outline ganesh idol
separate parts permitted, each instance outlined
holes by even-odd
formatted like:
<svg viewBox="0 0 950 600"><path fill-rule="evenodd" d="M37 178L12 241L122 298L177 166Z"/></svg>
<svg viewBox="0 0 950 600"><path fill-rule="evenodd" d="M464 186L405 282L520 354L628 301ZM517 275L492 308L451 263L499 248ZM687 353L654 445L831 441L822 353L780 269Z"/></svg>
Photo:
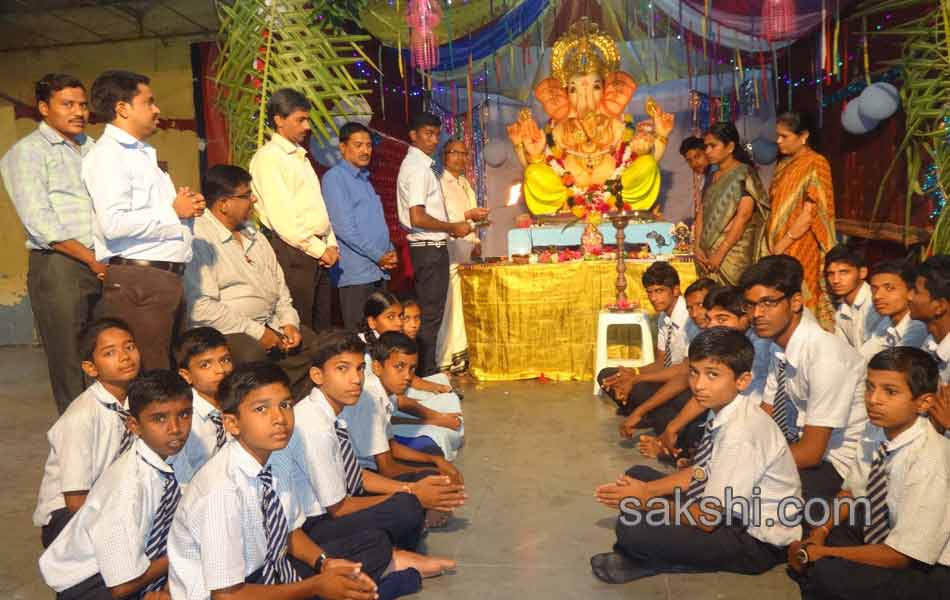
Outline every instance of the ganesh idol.
<svg viewBox="0 0 950 600"><path fill-rule="evenodd" d="M664 112L652 99L647 99L645 108L650 120L635 124L623 111L638 87L631 76L619 70L620 58L615 42L587 18L576 23L554 44L551 62L552 76L541 81L533 91L550 120L542 127L535 122L529 109L522 110L517 121L508 126L508 135L524 168L524 194L529 210L536 215L572 211L578 218L596 212L603 214L613 210L648 211L653 207L659 192L660 175L658 162L664 153L673 124L673 116Z"/></svg>

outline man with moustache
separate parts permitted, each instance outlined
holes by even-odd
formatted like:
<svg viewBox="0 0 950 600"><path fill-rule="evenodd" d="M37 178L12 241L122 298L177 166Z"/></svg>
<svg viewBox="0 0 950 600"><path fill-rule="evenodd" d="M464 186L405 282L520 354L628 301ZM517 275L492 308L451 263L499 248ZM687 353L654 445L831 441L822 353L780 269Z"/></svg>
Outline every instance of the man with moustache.
<svg viewBox="0 0 950 600"><path fill-rule="evenodd" d="M93 309L101 294L101 280L107 266L97 261L93 248L93 206L80 175L82 160L93 148L93 140L84 133L89 114L85 88L80 80L68 74L52 73L44 76L35 85L36 104L42 119L37 129L17 142L0 161L0 173L26 233L26 245L30 252L27 282L31 305L38 330L45 347L53 396L60 414L85 388L77 341L79 333L91 317Z"/></svg>
<svg viewBox="0 0 950 600"><path fill-rule="evenodd" d="M192 256L192 220L204 212L204 197L186 187L176 189L170 177L159 167L155 148L144 141L158 130L159 110L147 76L126 71L106 71L95 80L91 89L91 102L94 112L108 123L98 143L82 161L82 180L92 199L96 217L93 224L96 258L110 265L103 282L102 316L117 318L128 323L138 344L144 369L167 369L170 365L170 346L183 295L182 275Z"/></svg>
<svg viewBox="0 0 950 600"><path fill-rule="evenodd" d="M362 324L363 309L367 299L373 292L384 288L390 271L398 266L398 258L391 242L380 199L369 180L368 168L372 155L372 142L369 129L358 122L348 122L339 129L339 147L344 158L324 175L322 183L325 203L340 250L339 261L331 272L332 280L339 291L341 311L345 328L354 331Z"/></svg>

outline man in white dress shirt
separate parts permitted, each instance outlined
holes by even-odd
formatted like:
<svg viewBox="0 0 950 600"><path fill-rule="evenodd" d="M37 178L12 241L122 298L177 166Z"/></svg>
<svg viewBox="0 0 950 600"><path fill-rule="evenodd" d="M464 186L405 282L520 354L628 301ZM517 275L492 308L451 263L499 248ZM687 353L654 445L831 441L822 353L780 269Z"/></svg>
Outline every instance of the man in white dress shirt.
<svg viewBox="0 0 950 600"><path fill-rule="evenodd" d="M469 222L450 222L432 157L438 147L442 121L431 113L421 112L413 115L410 121L409 134L411 145L401 165L397 179L397 198L398 216L401 226L409 232L407 236L414 273L415 292L422 311L422 323L418 337L421 347L419 375L426 376L436 372L436 343L447 300L449 280L449 255L446 244L449 237L462 238L474 230ZM471 214L477 221L487 217L487 209L476 209Z"/></svg>
<svg viewBox="0 0 950 600"><path fill-rule="evenodd" d="M859 350L882 318L874 308L870 286L866 282L868 271L864 258L846 245L840 244L831 249L825 256L825 269L824 273L832 300L836 305L835 320L835 334L845 340L854 348Z"/></svg>
<svg viewBox="0 0 950 600"><path fill-rule="evenodd" d="M331 287L328 270L339 260L339 250L323 197L320 182L308 158L304 146L310 131L310 102L302 93L285 87L273 93L267 104L268 122L275 132L271 139L257 151L251 160L249 169L254 179L253 189L259 201L254 208L274 248L302 324L313 330L319 330L330 326Z"/></svg>
<svg viewBox="0 0 950 600"><path fill-rule="evenodd" d="M124 71L106 71L96 79L91 89L91 103L95 113L109 122L97 144L82 161L82 179L92 199L96 217L93 224L94 244L97 260L110 263L104 279L101 315L121 319L129 324L141 350L143 367L149 369L168 368L170 364L170 346L175 322L183 296L182 274L191 258L192 219L204 212L204 198L186 187L176 189L169 176L159 167L155 149L143 141L157 131L160 111L146 76Z"/></svg>

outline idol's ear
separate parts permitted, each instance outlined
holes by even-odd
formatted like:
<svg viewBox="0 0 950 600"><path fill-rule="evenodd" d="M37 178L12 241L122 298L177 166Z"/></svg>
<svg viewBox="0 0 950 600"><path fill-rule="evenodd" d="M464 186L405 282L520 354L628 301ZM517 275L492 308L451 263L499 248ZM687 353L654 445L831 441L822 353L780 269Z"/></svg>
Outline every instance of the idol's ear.
<svg viewBox="0 0 950 600"><path fill-rule="evenodd" d="M614 71L607 76L604 81L604 89L601 101L601 107L604 113L613 117L619 117L623 112L630 100L636 92L637 86L633 78L629 75L621 71Z"/></svg>
<svg viewBox="0 0 950 600"><path fill-rule="evenodd" d="M536 87L534 91L535 96L541 103L545 111L552 120L559 121L567 118L570 113L570 104L566 89L557 78L550 77L541 81Z"/></svg>

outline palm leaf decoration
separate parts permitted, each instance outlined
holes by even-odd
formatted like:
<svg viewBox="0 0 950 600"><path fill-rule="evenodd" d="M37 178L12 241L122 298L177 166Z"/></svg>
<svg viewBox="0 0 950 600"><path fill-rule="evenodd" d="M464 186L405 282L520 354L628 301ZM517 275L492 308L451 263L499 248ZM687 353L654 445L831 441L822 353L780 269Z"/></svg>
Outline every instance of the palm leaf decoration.
<svg viewBox="0 0 950 600"><path fill-rule="evenodd" d="M904 83L900 90L902 103L906 118L906 131L894 160L884 175L875 202L871 218L873 220L883 197L885 184L896 167L898 157L903 154L907 168L908 189L905 201L905 224L909 226L914 200L930 191L921 189L920 181L924 172L931 164L935 165L938 176L936 187L943 190L950 189L950 145L944 125L944 116L950 116L950 0L868 0L858 5L851 18L860 18L875 14L912 9L919 15L899 25L878 31L867 31L868 35L895 35L903 37L901 58L887 63L902 68ZM939 216L930 243L930 250L938 254L950 252L950 210L943 210Z"/></svg>
<svg viewBox="0 0 950 600"><path fill-rule="evenodd" d="M364 80L353 78L346 67L362 59L376 68L358 44L369 40L370 36L345 34L317 14L310 0L236 0L233 4L217 3L221 25L219 33L219 55L213 78L220 88L217 105L227 120L232 163L246 166L256 149L263 144L266 130L266 102L272 92L283 87L291 87L305 94L312 104L311 120L315 134L329 140L338 132L332 117L362 110L361 96L370 93Z"/></svg>

